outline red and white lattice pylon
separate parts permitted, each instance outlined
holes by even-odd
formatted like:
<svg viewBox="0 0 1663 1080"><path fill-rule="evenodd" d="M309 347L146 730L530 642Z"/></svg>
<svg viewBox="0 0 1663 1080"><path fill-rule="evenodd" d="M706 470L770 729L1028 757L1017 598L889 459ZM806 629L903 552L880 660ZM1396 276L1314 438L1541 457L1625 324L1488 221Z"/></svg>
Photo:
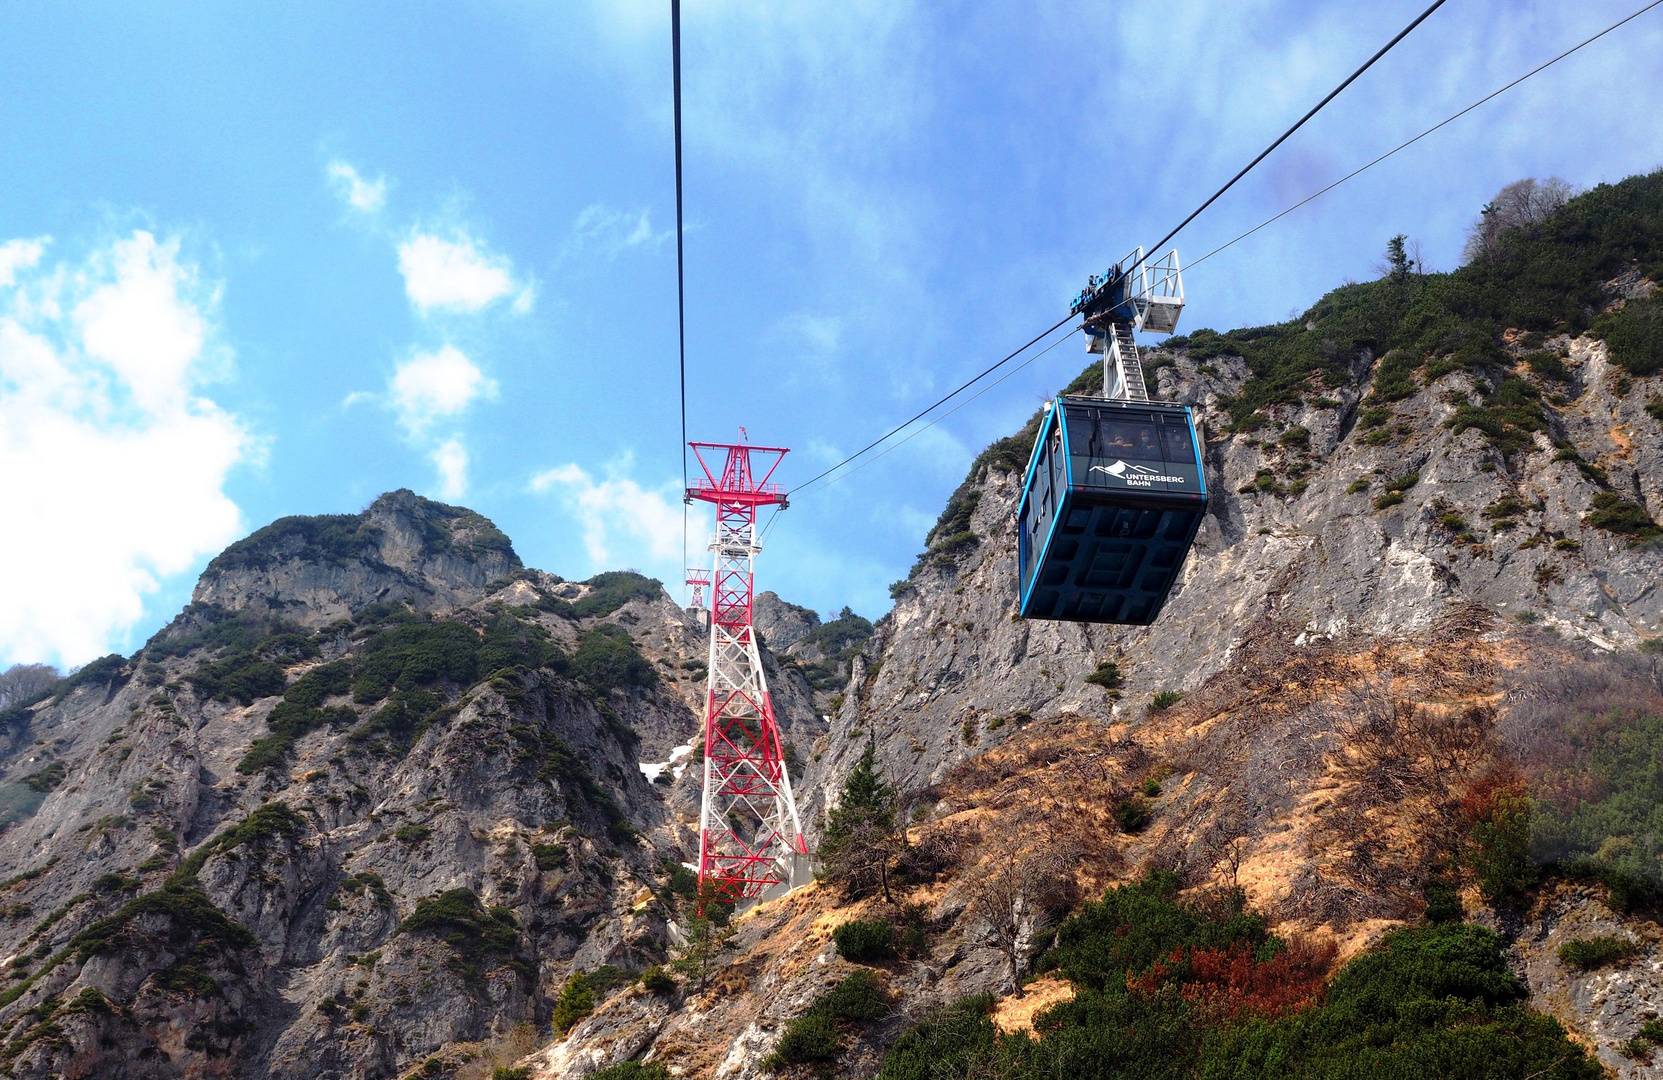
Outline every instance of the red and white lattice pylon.
<svg viewBox="0 0 1663 1080"><path fill-rule="evenodd" d="M752 624L754 558L758 551L756 519L759 506L786 506L785 494L769 480L787 450L746 445L690 443L704 475L686 495L715 506L710 606L711 618L704 742L704 782L700 824L699 883L734 901L760 896L778 885L792 885L793 871L807 853Z"/></svg>
<svg viewBox="0 0 1663 1080"><path fill-rule="evenodd" d="M705 593L710 584L710 570L698 568L687 568L685 584L690 588L689 607L695 609L703 609L705 605Z"/></svg>

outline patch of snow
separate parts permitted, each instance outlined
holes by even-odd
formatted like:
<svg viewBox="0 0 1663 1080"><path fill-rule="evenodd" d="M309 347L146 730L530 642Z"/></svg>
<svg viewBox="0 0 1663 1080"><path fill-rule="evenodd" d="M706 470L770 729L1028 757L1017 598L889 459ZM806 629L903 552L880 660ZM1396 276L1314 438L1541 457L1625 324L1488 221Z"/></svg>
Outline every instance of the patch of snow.
<svg viewBox="0 0 1663 1080"><path fill-rule="evenodd" d="M650 763L638 762L638 767L649 782L656 781L667 769L671 771L672 779L679 780L688 763L684 760L692 754L693 742L672 748L667 761L659 763Z"/></svg>

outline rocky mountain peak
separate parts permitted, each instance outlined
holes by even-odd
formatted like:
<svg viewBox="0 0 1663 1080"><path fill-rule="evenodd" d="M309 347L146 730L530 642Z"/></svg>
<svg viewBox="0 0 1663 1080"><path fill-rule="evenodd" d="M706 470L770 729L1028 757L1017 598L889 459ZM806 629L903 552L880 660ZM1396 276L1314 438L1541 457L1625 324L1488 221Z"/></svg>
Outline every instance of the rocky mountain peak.
<svg viewBox="0 0 1663 1080"><path fill-rule="evenodd" d="M345 618L375 602L407 601L418 610L441 611L467 605L483 597L486 585L523 567L509 540L490 520L471 510L440 503L402 489L384 494L359 515L292 516L279 519L226 549L208 565L193 594L193 602L238 612L256 606L264 613L314 628Z"/></svg>

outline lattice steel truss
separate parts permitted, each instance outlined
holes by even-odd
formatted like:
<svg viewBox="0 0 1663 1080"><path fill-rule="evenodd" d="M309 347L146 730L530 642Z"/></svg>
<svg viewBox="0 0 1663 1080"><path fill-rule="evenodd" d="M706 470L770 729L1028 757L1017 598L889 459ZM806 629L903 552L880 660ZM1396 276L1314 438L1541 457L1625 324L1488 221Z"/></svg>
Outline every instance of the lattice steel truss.
<svg viewBox="0 0 1663 1080"><path fill-rule="evenodd" d="M756 519L759 506L786 506L785 494L769 480L787 450L736 444L690 443L704 475L686 496L714 504L717 520L712 540L711 615L704 756L704 783L700 825L699 882L735 900L758 897L775 887L793 885L793 872L807 853L752 624L754 558L758 551ZM724 456L719 471L711 463L719 452Z"/></svg>

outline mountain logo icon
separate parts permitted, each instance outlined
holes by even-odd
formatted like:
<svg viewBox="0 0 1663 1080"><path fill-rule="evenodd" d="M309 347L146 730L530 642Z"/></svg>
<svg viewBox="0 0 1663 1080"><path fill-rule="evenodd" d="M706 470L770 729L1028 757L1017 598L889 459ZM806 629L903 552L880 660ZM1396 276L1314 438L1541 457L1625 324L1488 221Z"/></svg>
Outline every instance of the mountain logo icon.
<svg viewBox="0 0 1663 1080"><path fill-rule="evenodd" d="M1117 459L1112 465L1104 466L1092 466L1089 471L1103 471L1117 478L1125 479L1129 470L1136 475L1154 475L1159 471L1123 461Z"/></svg>

